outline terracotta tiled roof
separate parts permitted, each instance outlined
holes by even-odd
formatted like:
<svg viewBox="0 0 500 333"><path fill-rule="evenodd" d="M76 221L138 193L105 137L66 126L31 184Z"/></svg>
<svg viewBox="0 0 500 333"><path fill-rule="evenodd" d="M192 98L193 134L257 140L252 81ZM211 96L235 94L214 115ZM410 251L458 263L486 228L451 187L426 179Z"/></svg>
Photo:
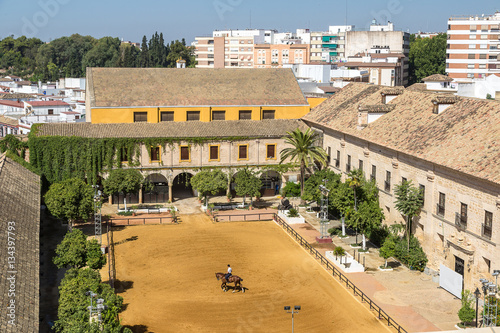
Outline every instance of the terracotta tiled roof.
<svg viewBox="0 0 500 333"><path fill-rule="evenodd" d="M440 74L435 74L433 75L432 75L422 79L423 82L431 81L432 82L450 82L454 80L448 76Z"/></svg>
<svg viewBox="0 0 500 333"><path fill-rule="evenodd" d="M12 82L14 81L8 78L0 78L0 82Z"/></svg>
<svg viewBox="0 0 500 333"><path fill-rule="evenodd" d="M34 83L30 81L16 81L16 84L19 85L25 86L29 85L33 85Z"/></svg>
<svg viewBox="0 0 500 333"><path fill-rule="evenodd" d="M248 120L244 121L224 121L202 122L197 121L181 122L110 124L72 123L65 123L43 124L39 126L37 136L74 136L94 138L140 138L157 137L180 138L209 137L219 138L230 137L280 137L286 134L287 131L292 131L298 127L305 128L303 122L299 120L269 120L255 121Z"/></svg>
<svg viewBox="0 0 500 333"><path fill-rule="evenodd" d="M34 107L53 106L69 106L69 104L65 102L61 101L27 101L26 103Z"/></svg>
<svg viewBox="0 0 500 333"><path fill-rule="evenodd" d="M342 132L414 157L486 180L500 184L500 146L498 142L500 138L500 103L496 101L462 98L439 114L434 114L432 100L437 96L433 93L416 91L407 89L403 94L392 100L389 104L395 104L395 109L368 125L362 130L358 130L358 109L360 105L371 105L380 100L380 91L383 87L357 83L351 83L342 90L315 108L302 119L307 122Z"/></svg>
<svg viewBox="0 0 500 333"><path fill-rule="evenodd" d="M329 86L321 86L318 88L326 93L335 93L341 90L341 88Z"/></svg>
<svg viewBox="0 0 500 333"><path fill-rule="evenodd" d="M21 102L14 101L8 100L0 100L0 105L11 106L11 107L15 107L19 108L24 109L24 104Z"/></svg>
<svg viewBox="0 0 500 333"><path fill-rule="evenodd" d="M432 100L433 103L438 104L453 104L459 101L459 97L452 95L437 95L439 96L435 96Z"/></svg>
<svg viewBox="0 0 500 333"><path fill-rule="evenodd" d="M0 332L39 332L39 240L40 220L40 178L3 154L0 159L0 244L5 247L1 250L0 261L0 266L3 270L0 276L0 308L6 311L10 301L15 299L16 326L9 326L6 312L0 318ZM15 264L9 268L7 249L9 235L15 240ZM16 281L15 297L9 297L9 283L7 279L14 274ZM10 225L15 229L7 230ZM8 230L13 233L8 235ZM9 273L13 270L17 273Z"/></svg>
<svg viewBox="0 0 500 333"><path fill-rule="evenodd" d="M390 112L394 110L395 106L396 105L390 104L380 104L376 105L360 105L359 107L359 111L374 112L379 113L386 112Z"/></svg>
<svg viewBox="0 0 500 333"><path fill-rule="evenodd" d="M0 123L1 123L13 126L17 126L19 123L20 122L16 119L12 119L14 118L7 117L0 115Z"/></svg>
<svg viewBox="0 0 500 333"><path fill-rule="evenodd" d="M426 84L422 83L416 83L406 88L406 90L411 91L426 91L427 89L427 88Z"/></svg>
<svg viewBox="0 0 500 333"><path fill-rule="evenodd" d="M24 93L13 93L9 94L0 96L0 99L9 99L13 100L22 99L33 99L35 98L33 95Z"/></svg>
<svg viewBox="0 0 500 333"><path fill-rule="evenodd" d="M384 95L399 95L403 93L405 89L402 87L390 87L392 88L387 88L382 91L381 94Z"/></svg>
<svg viewBox="0 0 500 333"><path fill-rule="evenodd" d="M201 106L222 105L226 106L295 105L308 105L291 69L212 69L188 68L184 69L162 68L88 68L87 73L88 92L91 103L90 107L170 106Z"/></svg>

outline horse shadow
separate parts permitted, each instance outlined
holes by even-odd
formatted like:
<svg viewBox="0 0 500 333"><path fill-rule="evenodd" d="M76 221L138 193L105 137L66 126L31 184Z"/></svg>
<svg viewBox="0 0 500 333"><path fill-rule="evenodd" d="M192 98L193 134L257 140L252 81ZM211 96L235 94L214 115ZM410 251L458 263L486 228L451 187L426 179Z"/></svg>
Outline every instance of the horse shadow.
<svg viewBox="0 0 500 333"><path fill-rule="evenodd" d="M245 292L251 289L247 288L248 287L237 287L230 285L226 285L227 291L228 293L231 289L231 291L238 292Z"/></svg>

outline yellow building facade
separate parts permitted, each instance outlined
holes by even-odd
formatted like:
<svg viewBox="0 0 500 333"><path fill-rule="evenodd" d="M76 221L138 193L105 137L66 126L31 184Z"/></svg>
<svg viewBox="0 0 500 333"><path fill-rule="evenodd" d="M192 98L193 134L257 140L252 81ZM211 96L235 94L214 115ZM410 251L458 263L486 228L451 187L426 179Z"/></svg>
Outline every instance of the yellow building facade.
<svg viewBox="0 0 500 333"><path fill-rule="evenodd" d="M299 119L310 111L311 106L307 105L301 106L270 106L260 107L256 106L200 107L160 107L138 108L92 108L91 113L91 122L96 124L109 123L125 123L142 122L157 123L165 121L174 121L178 122L183 121L196 120L206 122L221 120L253 120L276 119ZM318 101L314 106L319 105Z"/></svg>
<svg viewBox="0 0 500 333"><path fill-rule="evenodd" d="M149 123L195 121L207 122L226 120L250 120L255 121L271 119L299 119L309 113L311 106L304 96L291 69L204 69L138 68L87 68L87 98L86 105L87 121L96 124L145 122Z"/></svg>

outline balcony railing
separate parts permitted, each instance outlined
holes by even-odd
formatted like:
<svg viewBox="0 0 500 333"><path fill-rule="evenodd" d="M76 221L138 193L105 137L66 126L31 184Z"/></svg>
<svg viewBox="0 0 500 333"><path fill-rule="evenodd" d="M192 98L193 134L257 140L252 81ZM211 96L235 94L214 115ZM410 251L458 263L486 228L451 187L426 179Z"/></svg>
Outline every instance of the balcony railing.
<svg viewBox="0 0 500 333"><path fill-rule="evenodd" d="M386 192L390 192L391 188L391 185L389 181L384 181L384 189Z"/></svg>
<svg viewBox="0 0 500 333"><path fill-rule="evenodd" d="M460 229L465 230L467 227L467 215L463 215L459 213L456 213L455 216L455 225Z"/></svg>
<svg viewBox="0 0 500 333"><path fill-rule="evenodd" d="M443 217L445 214L445 206L443 205L437 204L436 213L439 216Z"/></svg>
<svg viewBox="0 0 500 333"><path fill-rule="evenodd" d="M492 235L492 226L490 225L482 224L482 234L481 232L482 237L484 237L488 239L491 239Z"/></svg>

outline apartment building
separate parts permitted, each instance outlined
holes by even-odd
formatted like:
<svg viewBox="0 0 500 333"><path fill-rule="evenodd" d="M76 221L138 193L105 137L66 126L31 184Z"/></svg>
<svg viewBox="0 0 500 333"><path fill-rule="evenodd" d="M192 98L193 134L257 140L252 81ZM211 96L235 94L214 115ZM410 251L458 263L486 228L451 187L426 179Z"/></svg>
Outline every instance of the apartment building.
<svg viewBox="0 0 500 333"><path fill-rule="evenodd" d="M495 14L486 16L459 16L451 17L448 21L448 38L447 51L446 70L449 76L454 79L472 78L483 78L493 74L500 74L500 12L496 12Z"/></svg>
<svg viewBox="0 0 500 333"><path fill-rule="evenodd" d="M309 44L297 44L256 44L254 48L254 52L255 68L281 68L287 64L308 64L310 60L309 54L310 46Z"/></svg>
<svg viewBox="0 0 500 333"><path fill-rule="evenodd" d="M403 217L395 207L395 186L405 180L409 180L424 193L424 202L419 215L413 220L412 233L419 239L428 258L427 269L436 272L451 271L457 279L451 282L458 290L480 287L479 278L492 279L493 270L500 268L500 252L497 245L500 241L500 183L497 151L495 145L491 145L492 139L500 136L500 105L498 101L466 98L449 95L441 96L435 93L400 87L390 88L362 83L351 83L302 118L307 124L323 133L323 147L330 156L330 168L346 178L350 169L361 169L367 179L372 179L378 187L380 203L387 224L403 222Z"/></svg>
<svg viewBox="0 0 500 333"><path fill-rule="evenodd" d="M271 44L277 31L273 30L253 29L255 30L236 30L214 31L211 37L195 37L195 43L196 47L195 51L195 55L198 62L197 68L230 68L234 67L247 68L253 68L254 64L254 44Z"/></svg>
<svg viewBox="0 0 500 333"><path fill-rule="evenodd" d="M354 26L330 26L328 32L311 32L311 62L325 62L327 63L340 61L341 59L345 57L345 48L346 32L354 29Z"/></svg>

